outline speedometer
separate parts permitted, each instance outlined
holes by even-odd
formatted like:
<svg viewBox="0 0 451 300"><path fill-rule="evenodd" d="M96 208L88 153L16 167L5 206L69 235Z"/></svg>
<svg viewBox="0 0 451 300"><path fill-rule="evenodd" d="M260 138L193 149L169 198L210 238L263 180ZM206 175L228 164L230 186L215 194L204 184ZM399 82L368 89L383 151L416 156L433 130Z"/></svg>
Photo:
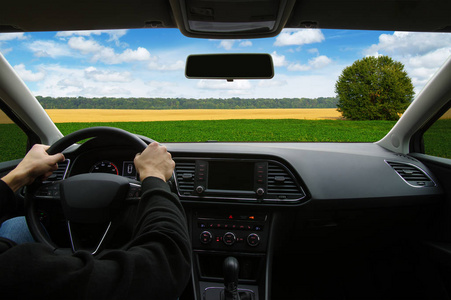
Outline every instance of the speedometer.
<svg viewBox="0 0 451 300"><path fill-rule="evenodd" d="M109 161L104 160L96 163L91 167L90 172L91 173L106 173L118 175L119 173L118 169L116 165Z"/></svg>

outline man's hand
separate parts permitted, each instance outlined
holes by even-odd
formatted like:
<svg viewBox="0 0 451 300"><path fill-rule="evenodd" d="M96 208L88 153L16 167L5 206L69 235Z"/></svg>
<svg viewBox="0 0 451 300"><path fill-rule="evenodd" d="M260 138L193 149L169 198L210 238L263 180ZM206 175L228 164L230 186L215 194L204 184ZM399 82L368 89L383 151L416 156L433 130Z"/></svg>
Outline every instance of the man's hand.
<svg viewBox="0 0 451 300"><path fill-rule="evenodd" d="M50 147L45 145L35 144L26 155L22 161L17 166L17 167L1 179L9 185L14 192L23 186L33 183L37 178L42 176L41 180L48 178L58 167L57 163L65 160L64 155L60 153L54 155L50 155L45 151Z"/></svg>
<svg viewBox="0 0 451 300"><path fill-rule="evenodd" d="M138 173L140 174L140 180L143 181L147 177L151 176L160 178L166 182L172 175L176 163L172 159L172 157L165 146L160 146L157 142L153 142L141 153L136 154L134 161L134 163Z"/></svg>

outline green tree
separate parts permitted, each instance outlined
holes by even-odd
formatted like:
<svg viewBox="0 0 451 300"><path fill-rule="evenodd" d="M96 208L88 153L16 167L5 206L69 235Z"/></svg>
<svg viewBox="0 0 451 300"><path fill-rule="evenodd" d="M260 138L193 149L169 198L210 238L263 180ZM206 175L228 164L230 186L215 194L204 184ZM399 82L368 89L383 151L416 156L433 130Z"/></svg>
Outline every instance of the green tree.
<svg viewBox="0 0 451 300"><path fill-rule="evenodd" d="M366 57L360 60L355 61L351 66L345 68L336 83L335 90L339 99L337 106L344 118L354 120L397 120L409 105L413 99L414 93L412 82L404 70L404 65L387 56L381 56L377 57Z"/></svg>

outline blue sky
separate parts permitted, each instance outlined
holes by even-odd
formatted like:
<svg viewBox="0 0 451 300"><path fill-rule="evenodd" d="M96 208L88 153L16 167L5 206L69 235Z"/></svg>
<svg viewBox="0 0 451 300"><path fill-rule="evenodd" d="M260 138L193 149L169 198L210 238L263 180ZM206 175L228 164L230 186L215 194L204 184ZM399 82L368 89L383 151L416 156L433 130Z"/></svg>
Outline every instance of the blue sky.
<svg viewBox="0 0 451 300"><path fill-rule="evenodd" d="M334 85L343 68L350 65L356 60L369 55L388 55L403 63L418 92L451 54L451 33L418 33L307 29L299 30L287 29L274 38L239 40L222 40L194 39L185 37L176 29L141 29L137 30L115 30L66 32L10 33L0 34L0 51L26 83L34 95L48 96L125 97L152 97L221 98L238 97L255 98L310 97L335 97ZM271 53L275 64L275 77L271 80L237 80L232 83L216 80L194 80L184 78L184 64L188 54L209 53L238 53L242 52Z"/></svg>

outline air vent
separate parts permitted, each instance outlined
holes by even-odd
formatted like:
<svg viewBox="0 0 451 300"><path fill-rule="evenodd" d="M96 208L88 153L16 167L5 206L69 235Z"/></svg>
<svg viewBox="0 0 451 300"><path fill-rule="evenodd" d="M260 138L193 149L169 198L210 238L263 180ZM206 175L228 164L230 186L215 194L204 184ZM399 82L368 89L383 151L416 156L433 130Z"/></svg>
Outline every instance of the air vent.
<svg viewBox="0 0 451 300"><path fill-rule="evenodd" d="M183 193L190 194L194 189L194 184L195 172L196 166L195 161L178 161L177 159L175 169L177 186L180 193L185 194Z"/></svg>
<svg viewBox="0 0 451 300"><path fill-rule="evenodd" d="M268 182L267 191L268 195L274 195L280 200L297 198L295 199L303 198L305 195L303 191L297 183L292 174L285 168L281 165L271 162L268 165Z"/></svg>
<svg viewBox="0 0 451 300"><path fill-rule="evenodd" d="M387 162L396 172L402 179L410 185L416 187L433 187L437 185L433 181L424 171L419 168L415 166L410 164L402 163L387 161Z"/></svg>
<svg viewBox="0 0 451 300"><path fill-rule="evenodd" d="M59 162L58 165L58 169L54 171L52 175L46 180L48 181L57 181L65 179L70 162L70 161L71 160L67 159L63 162Z"/></svg>

